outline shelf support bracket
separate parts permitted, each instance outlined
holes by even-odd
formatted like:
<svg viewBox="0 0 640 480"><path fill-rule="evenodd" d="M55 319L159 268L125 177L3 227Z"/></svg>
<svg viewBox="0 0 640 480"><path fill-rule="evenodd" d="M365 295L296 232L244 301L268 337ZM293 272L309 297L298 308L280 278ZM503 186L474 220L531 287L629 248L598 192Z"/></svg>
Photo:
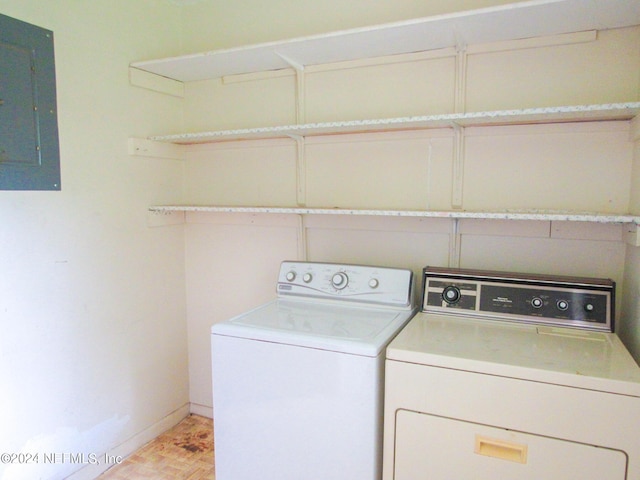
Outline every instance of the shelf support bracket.
<svg viewBox="0 0 640 480"><path fill-rule="evenodd" d="M637 115L631 120L630 125L630 141L635 142L639 140L640 140L640 115Z"/></svg>
<svg viewBox="0 0 640 480"><path fill-rule="evenodd" d="M298 226L297 237L298 259L301 261L308 261L307 254L308 254L307 243L307 232L305 216L302 214L298 214Z"/></svg>
<svg viewBox="0 0 640 480"><path fill-rule="evenodd" d="M459 230L459 225L460 219L454 217L451 221L451 228L449 246L449 268L459 268L460 266L461 240L461 236Z"/></svg>
<svg viewBox="0 0 640 480"><path fill-rule="evenodd" d="M454 111L457 113L464 113L466 108L466 93L467 49L466 45L457 45L456 50L455 86L454 97Z"/></svg>
<svg viewBox="0 0 640 480"><path fill-rule="evenodd" d="M626 243L635 247L640 247L640 230L637 224L628 225L624 234L624 238Z"/></svg>
<svg viewBox="0 0 640 480"><path fill-rule="evenodd" d="M306 167L305 144L305 139L303 136L292 134L287 135L296 142L297 151L296 170L296 201L298 206L306 206Z"/></svg>
<svg viewBox="0 0 640 480"><path fill-rule="evenodd" d="M296 120L297 124L305 124L305 75L305 66L280 53L276 52L277 57L278 56L295 70L296 74Z"/></svg>
<svg viewBox="0 0 640 480"><path fill-rule="evenodd" d="M453 127L454 135L453 156L452 179L452 199L451 201L453 209L461 209L463 204L463 190L465 143L464 134L464 128L454 122Z"/></svg>
<svg viewBox="0 0 640 480"><path fill-rule="evenodd" d="M128 139L128 153L132 156L139 156L163 158L178 160L184 160L183 146L175 144L154 141L142 138L132 137Z"/></svg>

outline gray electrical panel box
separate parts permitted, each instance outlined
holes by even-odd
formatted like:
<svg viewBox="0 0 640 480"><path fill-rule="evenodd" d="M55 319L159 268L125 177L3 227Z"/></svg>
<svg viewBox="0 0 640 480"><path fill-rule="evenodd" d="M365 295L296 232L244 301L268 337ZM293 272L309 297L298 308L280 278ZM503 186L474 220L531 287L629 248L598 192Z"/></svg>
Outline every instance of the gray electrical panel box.
<svg viewBox="0 0 640 480"><path fill-rule="evenodd" d="M0 190L61 190L59 145L58 136L53 32L0 14Z"/></svg>

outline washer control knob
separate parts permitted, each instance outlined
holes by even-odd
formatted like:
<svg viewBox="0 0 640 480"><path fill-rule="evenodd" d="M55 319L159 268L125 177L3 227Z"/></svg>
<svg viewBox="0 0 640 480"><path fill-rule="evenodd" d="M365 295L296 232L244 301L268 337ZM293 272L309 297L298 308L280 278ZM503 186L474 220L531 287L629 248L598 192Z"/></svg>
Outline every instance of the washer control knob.
<svg viewBox="0 0 640 480"><path fill-rule="evenodd" d="M543 305L543 300L539 297L534 297L533 299L532 297L531 303L532 307L538 309L542 307Z"/></svg>
<svg viewBox="0 0 640 480"><path fill-rule="evenodd" d="M459 301L461 297L461 293L458 287L453 285L445 287L442 293L442 297L444 301L448 304L454 304Z"/></svg>
<svg viewBox="0 0 640 480"><path fill-rule="evenodd" d="M343 289L348 285L349 279L346 273L342 272L341 272L334 274L331 280L333 287L339 290Z"/></svg>
<svg viewBox="0 0 640 480"><path fill-rule="evenodd" d="M587 312L593 312L595 310L595 306L593 304L589 303L588 303L584 305L584 310Z"/></svg>
<svg viewBox="0 0 640 480"><path fill-rule="evenodd" d="M305 273L303 276L303 280L305 283L309 283L312 281L313 277L311 273Z"/></svg>
<svg viewBox="0 0 640 480"><path fill-rule="evenodd" d="M567 310L569 306L569 302L565 300L558 300L557 303L557 308L562 311L566 311Z"/></svg>
<svg viewBox="0 0 640 480"><path fill-rule="evenodd" d="M370 288L374 289L378 287L379 285L379 280L375 278L371 278L373 279L370 279L368 284Z"/></svg>
<svg viewBox="0 0 640 480"><path fill-rule="evenodd" d="M296 273L293 271L288 271L286 275L286 280L290 282L294 281L296 277Z"/></svg>

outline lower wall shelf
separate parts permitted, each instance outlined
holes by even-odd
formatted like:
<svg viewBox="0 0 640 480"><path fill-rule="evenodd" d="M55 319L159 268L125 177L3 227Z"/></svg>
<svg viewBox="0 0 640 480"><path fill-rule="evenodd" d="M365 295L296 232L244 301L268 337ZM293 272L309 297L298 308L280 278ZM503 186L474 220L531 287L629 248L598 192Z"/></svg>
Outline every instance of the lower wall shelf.
<svg viewBox="0 0 640 480"><path fill-rule="evenodd" d="M381 210L334 208L297 207L268 207L246 206L208 206L186 205L164 205L148 207L151 212L195 212L228 213L283 214L310 215L342 215L365 216L438 218L461 219L529 220L586 222L616 224L640 224L640 216L625 214L620 214L534 210L475 211L454 210L448 211L404 210Z"/></svg>

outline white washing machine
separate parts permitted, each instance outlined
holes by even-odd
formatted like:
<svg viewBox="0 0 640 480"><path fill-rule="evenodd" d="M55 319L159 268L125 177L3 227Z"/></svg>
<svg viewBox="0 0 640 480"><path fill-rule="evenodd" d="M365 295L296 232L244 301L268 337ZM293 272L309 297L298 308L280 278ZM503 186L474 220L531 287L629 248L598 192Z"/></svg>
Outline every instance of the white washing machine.
<svg viewBox="0 0 640 480"><path fill-rule="evenodd" d="M388 343L415 313L413 298L413 276L410 270L375 267L303 262L282 262L277 285L277 299L241 315L212 327L213 406L216 480L376 480L381 478L383 399L385 350Z"/></svg>
<svg viewBox="0 0 640 480"><path fill-rule="evenodd" d="M532 276L453 269L426 268L423 307L387 348L385 408L384 480L413 480L419 478L442 480L464 478L525 480L556 479L569 480L640 480L640 369L616 335L611 332L615 285L608 280Z"/></svg>

